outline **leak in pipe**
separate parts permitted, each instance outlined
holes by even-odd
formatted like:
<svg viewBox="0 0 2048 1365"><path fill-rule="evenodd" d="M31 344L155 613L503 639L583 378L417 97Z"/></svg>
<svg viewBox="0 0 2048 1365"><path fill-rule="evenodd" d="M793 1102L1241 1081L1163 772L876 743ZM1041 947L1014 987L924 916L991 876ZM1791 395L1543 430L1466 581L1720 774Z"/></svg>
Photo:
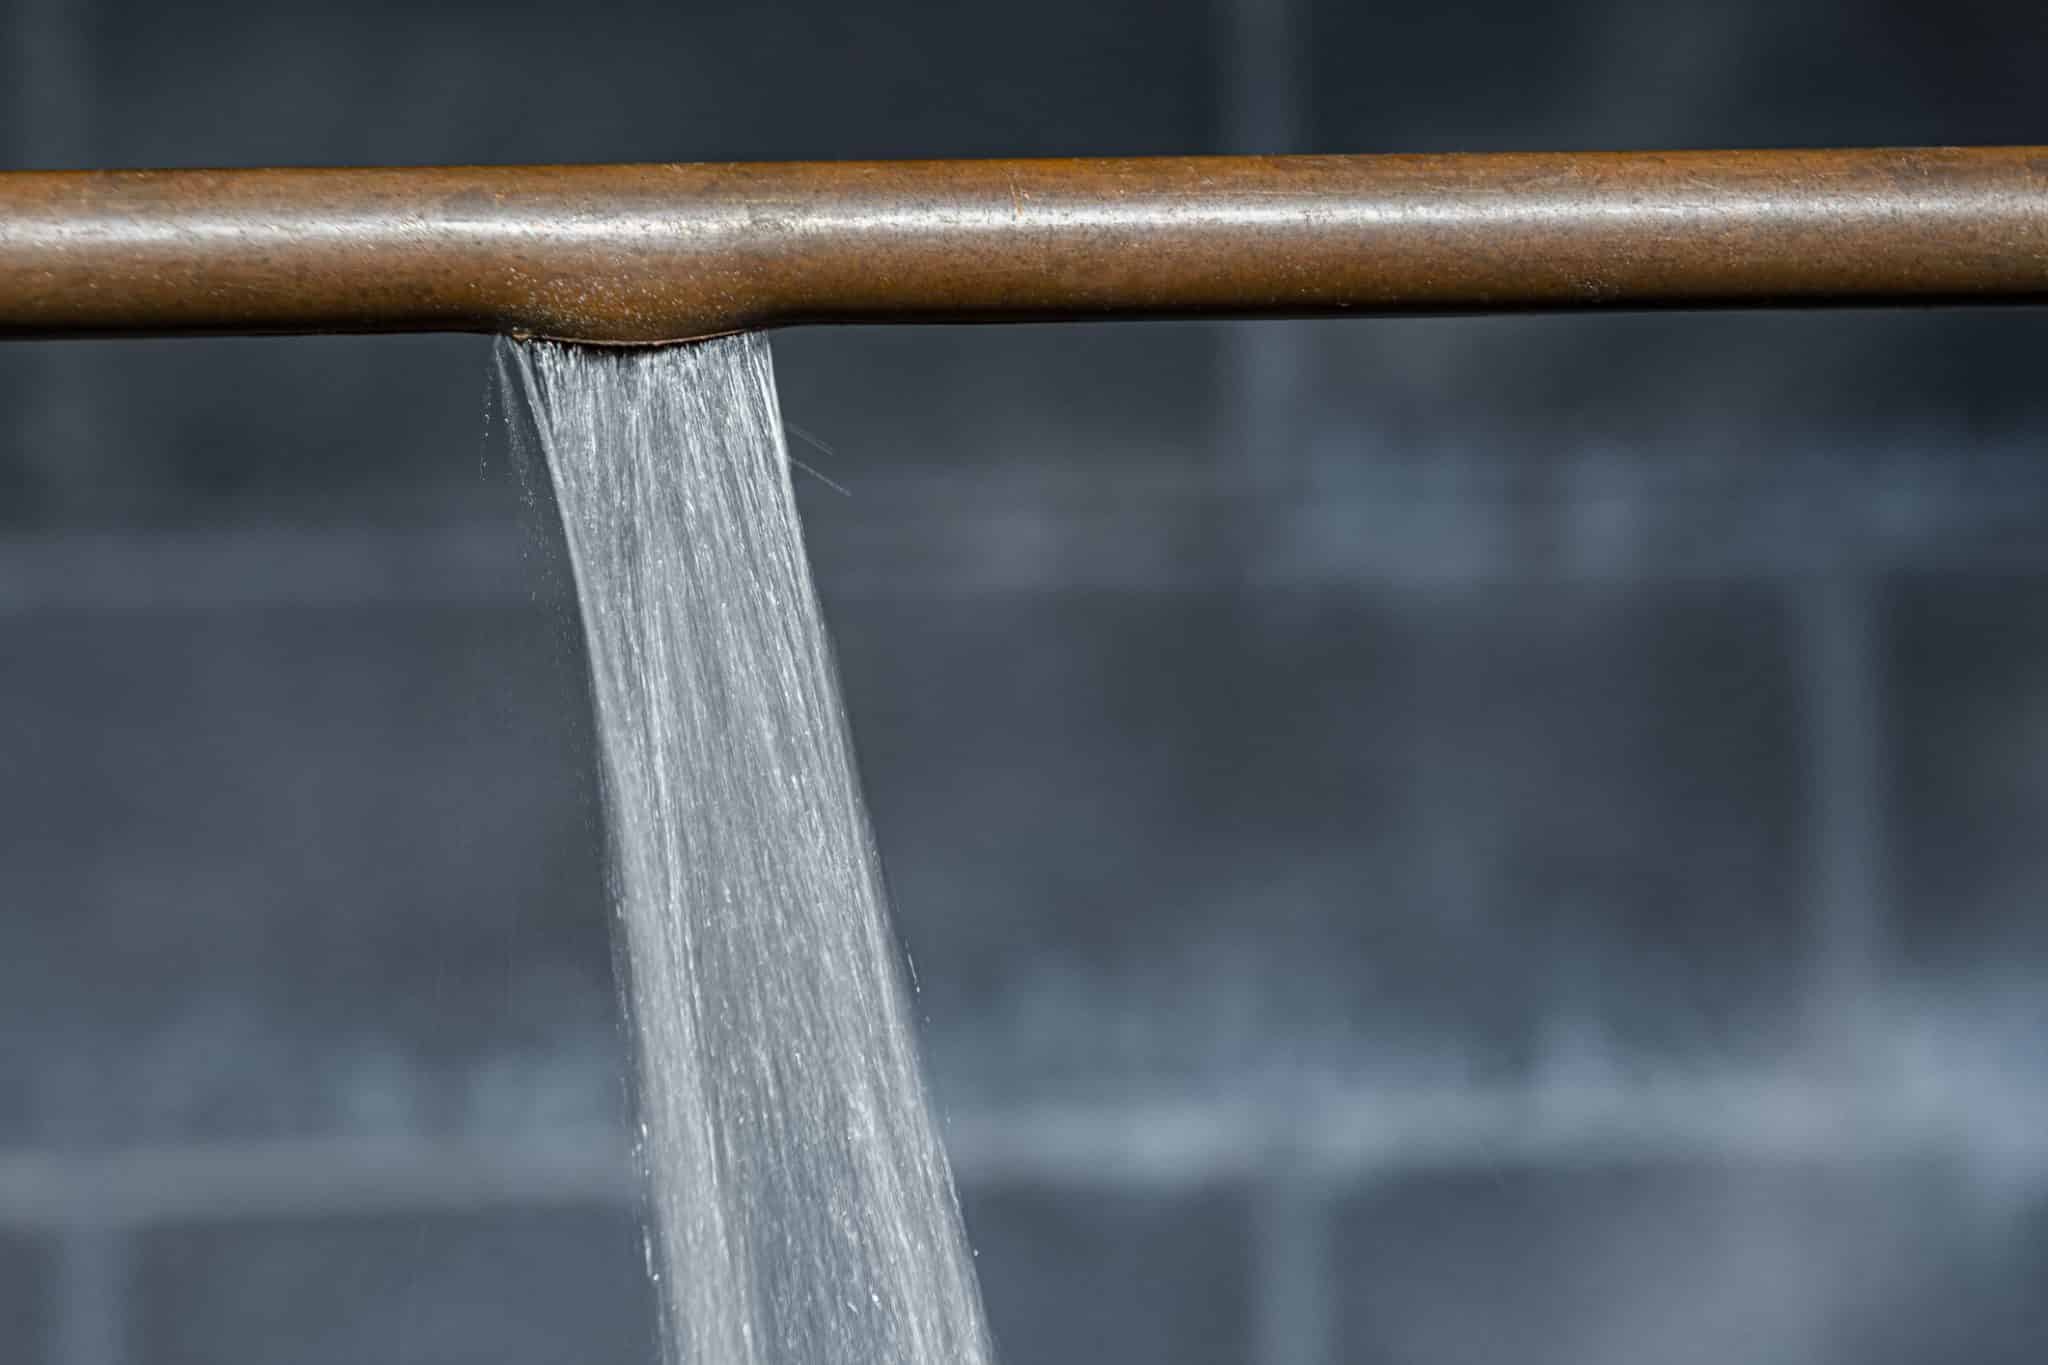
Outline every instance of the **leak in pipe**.
<svg viewBox="0 0 2048 1365"><path fill-rule="evenodd" d="M474 331L632 345L810 323L1006 322L1158 317L1277 317L1549 310L2048 302L2048 147L2019 148L418 168L11 172L0 174L0 337Z"/></svg>

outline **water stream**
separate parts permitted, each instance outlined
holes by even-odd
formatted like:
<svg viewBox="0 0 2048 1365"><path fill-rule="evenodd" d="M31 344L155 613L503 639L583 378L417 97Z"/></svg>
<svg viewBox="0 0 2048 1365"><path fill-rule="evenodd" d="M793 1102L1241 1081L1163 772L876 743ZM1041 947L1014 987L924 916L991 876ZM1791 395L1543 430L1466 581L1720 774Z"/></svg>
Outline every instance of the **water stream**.
<svg viewBox="0 0 2048 1365"><path fill-rule="evenodd" d="M744 335L653 351L503 342L499 365L511 402L524 405L555 485L587 637L630 1012L638 1039L640 1111L650 1191L650 1249L670 1360L707 1365L976 1365L991 1354L948 1166L924 1095L901 972L823 620L808 569L765 338Z"/></svg>

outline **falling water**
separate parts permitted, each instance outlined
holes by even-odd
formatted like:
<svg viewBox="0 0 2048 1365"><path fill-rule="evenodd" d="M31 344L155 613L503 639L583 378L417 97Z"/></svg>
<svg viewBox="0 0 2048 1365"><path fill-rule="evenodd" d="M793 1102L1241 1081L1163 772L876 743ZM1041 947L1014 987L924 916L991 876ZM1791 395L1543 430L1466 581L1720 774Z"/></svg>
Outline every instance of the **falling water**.
<svg viewBox="0 0 2048 1365"><path fill-rule="evenodd" d="M892 935L823 621L810 580L765 339L746 335L662 350L620 351L505 342L500 374L529 410L556 489L588 641L632 1017L638 1030L643 1148L650 1178L652 1248L670 1358L695 1365L976 1365L991 1356L948 1168L924 1097Z"/></svg>

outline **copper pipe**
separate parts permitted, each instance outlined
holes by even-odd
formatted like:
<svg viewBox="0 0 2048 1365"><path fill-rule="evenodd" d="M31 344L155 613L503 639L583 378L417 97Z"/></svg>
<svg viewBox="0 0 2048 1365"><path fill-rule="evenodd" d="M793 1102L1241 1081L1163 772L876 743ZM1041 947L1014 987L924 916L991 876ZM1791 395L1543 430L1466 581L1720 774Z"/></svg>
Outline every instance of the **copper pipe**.
<svg viewBox="0 0 2048 1365"><path fill-rule="evenodd" d="M827 322L985 322L1136 317L1310 316L1559 309L2041 302L2048 297L2048 148L223 171L22 172L0 175L0 337L465 330L620 343L656 343L751 328Z"/></svg>

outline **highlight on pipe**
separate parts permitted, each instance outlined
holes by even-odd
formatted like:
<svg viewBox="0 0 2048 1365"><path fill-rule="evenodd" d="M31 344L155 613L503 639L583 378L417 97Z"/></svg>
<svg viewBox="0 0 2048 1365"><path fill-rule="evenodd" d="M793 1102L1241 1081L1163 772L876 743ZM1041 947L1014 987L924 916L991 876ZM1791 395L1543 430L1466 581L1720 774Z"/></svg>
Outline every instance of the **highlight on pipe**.
<svg viewBox="0 0 2048 1365"><path fill-rule="evenodd" d="M2043 302L2048 299L2048 147L1886 150L354 169L20 172L0 174L0 338L149 334L476 331L600 343L650 344L803 323L1006 322L1155 317L1314 316L1575 309Z"/></svg>

